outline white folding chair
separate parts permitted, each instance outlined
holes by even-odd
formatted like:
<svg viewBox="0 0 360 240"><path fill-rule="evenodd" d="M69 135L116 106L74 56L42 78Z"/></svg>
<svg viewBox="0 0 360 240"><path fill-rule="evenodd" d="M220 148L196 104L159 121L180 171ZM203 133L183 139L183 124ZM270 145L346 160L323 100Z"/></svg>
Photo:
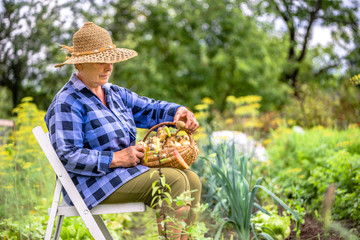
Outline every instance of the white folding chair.
<svg viewBox="0 0 360 240"><path fill-rule="evenodd" d="M86 205L77 189L57 155L51 143L47 134L43 130L41 126L36 126L32 131L55 172L58 178L57 179L52 205L49 211L49 218L46 231L45 240L51 239L56 216L58 216L53 239L59 239L62 225L64 217L73 216L80 216L84 222L93 238L96 240L105 239L113 239L110 233L102 219L100 214L121 213L130 212L142 212L146 210L145 204L137 202L136 203L114 204L100 204L89 210ZM74 205L74 206L67 205L64 201L60 204L61 189L63 185Z"/></svg>

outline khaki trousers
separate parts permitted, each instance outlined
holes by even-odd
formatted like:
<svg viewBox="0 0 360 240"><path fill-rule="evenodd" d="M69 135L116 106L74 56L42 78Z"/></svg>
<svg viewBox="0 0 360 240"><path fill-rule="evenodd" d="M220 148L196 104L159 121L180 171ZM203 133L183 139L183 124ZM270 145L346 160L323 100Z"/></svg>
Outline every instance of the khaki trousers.
<svg viewBox="0 0 360 240"><path fill-rule="evenodd" d="M150 206L153 197L152 194L152 183L157 180L159 180L159 174L157 168L150 168L148 171L138 176L131 180L126 183L105 199L102 203L115 203L138 202L143 202L149 206ZM193 207L197 206L199 204L201 195L201 183L199 178L197 174L190 170L181 170L174 168L162 168L161 170L165 177L166 182L170 187L171 191L170 194L173 199L181 194L186 191L191 191L191 197L194 199L189 205ZM151 179L150 176L153 172L157 172L152 175ZM173 208L177 209L177 206L173 205ZM196 191L192 191L193 190L198 190Z"/></svg>

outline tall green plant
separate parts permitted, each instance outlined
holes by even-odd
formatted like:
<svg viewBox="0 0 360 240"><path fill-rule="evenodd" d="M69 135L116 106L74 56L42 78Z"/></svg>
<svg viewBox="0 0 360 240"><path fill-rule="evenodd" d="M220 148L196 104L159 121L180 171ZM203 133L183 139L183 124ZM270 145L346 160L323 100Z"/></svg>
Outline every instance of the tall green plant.
<svg viewBox="0 0 360 240"><path fill-rule="evenodd" d="M173 199L170 194L171 190L170 186L166 182L165 175L162 174L160 166L159 171L159 180L154 181L152 185L152 200L151 207L156 209L156 216L161 221L157 223L161 225L163 235L158 237L161 239L171 239L175 235L173 231L174 229L178 230L183 229L182 235L187 235L191 239L209 239L204 236L207 230L208 230L203 222L199 221L191 222L186 223L186 222L179 220L179 216L175 216L175 210L172 206L175 204L178 206L186 206L188 202L192 202L193 198L191 198L191 191L185 191L180 195ZM192 212L197 215L205 211L208 205L200 205L192 207ZM153 172L151 176L155 174L158 172ZM170 228L168 224L172 225Z"/></svg>
<svg viewBox="0 0 360 240"><path fill-rule="evenodd" d="M227 225L232 225L237 233L240 239L250 239L251 230L256 240L258 236L268 239L273 239L271 236L263 232L257 234L251 221L252 211L254 207L268 214L271 214L254 201L259 188L266 192L269 196L273 198L276 203L281 205L295 217L297 221L297 231L299 228L299 218L296 212L291 209L281 200L277 197L268 189L261 185L263 178L259 177L253 186L252 181L253 177L250 158L244 155L236 154L235 146L229 147L225 144L221 144L217 147L213 147L214 152L216 153L216 157L205 157L210 163L211 172L215 180L214 183L217 185L213 186L218 189L217 194L214 195L214 198L218 203L215 208L219 208L226 217L219 229L215 239L219 239L222 229Z"/></svg>
<svg viewBox="0 0 360 240"><path fill-rule="evenodd" d="M43 212L42 206L49 206L48 202L52 195L53 186L55 182L55 177L51 168L35 139L32 133L32 128L39 125L46 129L43 119L45 113L39 110L35 104L31 102L32 98L28 97L23 99L21 103L13 111L16 115L15 121L16 123L16 132L13 132L8 144L0 146L0 222L18 222L19 237L25 231L29 238L34 237L32 229L36 226L27 217L35 214L39 211ZM5 225L0 225L0 233L8 231L11 226Z"/></svg>

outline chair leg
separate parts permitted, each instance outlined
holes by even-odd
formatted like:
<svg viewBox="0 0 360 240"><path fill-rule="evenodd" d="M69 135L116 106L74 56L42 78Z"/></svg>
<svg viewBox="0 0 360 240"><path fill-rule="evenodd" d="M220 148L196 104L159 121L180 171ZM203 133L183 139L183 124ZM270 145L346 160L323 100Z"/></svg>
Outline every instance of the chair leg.
<svg viewBox="0 0 360 240"><path fill-rule="evenodd" d="M55 221L55 215L54 217L50 215L52 215L50 212L49 216L50 214L46 230L45 237L44 239L46 240L50 240L51 238L52 233Z"/></svg>
<svg viewBox="0 0 360 240"><path fill-rule="evenodd" d="M100 229L104 236L105 236L106 240L111 240L113 239L110 233L101 216L102 215L93 215L94 218Z"/></svg>
<svg viewBox="0 0 360 240"><path fill-rule="evenodd" d="M61 186L62 186L59 180L57 180L54 193L52 205L49 212L49 217L47 227L46 229L45 240L50 240L52 234L56 216L57 210L59 205L59 201L61 193Z"/></svg>
<svg viewBox="0 0 360 240"><path fill-rule="evenodd" d="M59 215L58 218L55 230L54 237L53 239L56 240L58 240L60 237L61 230L64 217L63 215Z"/></svg>

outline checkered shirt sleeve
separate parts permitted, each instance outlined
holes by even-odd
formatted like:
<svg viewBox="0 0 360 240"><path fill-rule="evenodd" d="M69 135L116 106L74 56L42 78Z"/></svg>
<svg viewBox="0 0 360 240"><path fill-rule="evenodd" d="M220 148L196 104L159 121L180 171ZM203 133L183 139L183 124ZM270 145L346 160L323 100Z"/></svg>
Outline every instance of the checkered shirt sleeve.
<svg viewBox="0 0 360 240"><path fill-rule="evenodd" d="M114 90L121 95L123 100L126 107L131 110L134 117L136 128L144 128L148 129L159 123L169 121L173 121L176 111L179 105L173 103L169 103L165 101L157 101L151 98L140 96L133 92L125 88L114 86Z"/></svg>

